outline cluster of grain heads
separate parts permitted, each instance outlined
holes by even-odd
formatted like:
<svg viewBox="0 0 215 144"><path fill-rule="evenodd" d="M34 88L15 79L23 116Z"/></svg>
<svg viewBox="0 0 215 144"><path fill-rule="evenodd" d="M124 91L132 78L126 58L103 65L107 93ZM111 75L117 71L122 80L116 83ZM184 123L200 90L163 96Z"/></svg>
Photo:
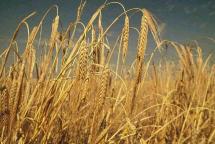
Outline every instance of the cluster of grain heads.
<svg viewBox="0 0 215 144"><path fill-rule="evenodd" d="M127 70L127 63L126 59L128 51L129 36L132 33L129 31L131 18L127 17L136 9L130 10L124 10L122 14L117 17L110 26L103 27L102 10L106 5L99 7L85 26L80 19L86 2L81 2L77 12L76 20L70 24L65 32L58 30L60 19L58 15L54 18L51 29L51 33L49 41L39 45L35 48L35 43L39 30L40 34L39 41L43 41L42 34L42 23L48 12L45 14L40 23L31 30L28 28L28 36L23 54L21 55L16 39L20 26L15 32L10 45L0 56L1 75L0 80L0 140L3 144L7 141L10 143L140 143L144 144L149 143L197 143L198 141L204 143L214 143L215 133L214 127L215 119L214 117L215 79L214 69L210 68L209 61L209 57L204 61L202 52L200 48L194 49L186 45L182 45L170 42L176 49L179 59L180 64L165 60L159 61L159 66L153 63L153 68L150 64L150 59L147 63L144 59L147 44L148 32L151 32L157 46L160 44L158 29L156 21L151 13L145 9L141 10L142 14L140 30L137 46L137 53L135 61L131 66L131 69ZM109 41L107 33L122 16L125 16L124 23L122 26L122 30L115 42ZM9 71L6 61L9 60L9 51L13 51L15 55L14 62ZM114 58L114 54L116 46L119 46L117 66L116 72L112 69L116 67L111 62ZM130 77L126 79L124 73L118 73L118 71L130 71ZM79 24L84 28L80 35L76 35ZM25 18L22 24L29 28ZM42 59L36 59L40 52ZM122 67L120 66L121 56L123 65ZM109 4L119 4L117 1ZM112 75L117 76L112 80ZM54 71L57 67L60 70Z"/></svg>
<svg viewBox="0 0 215 144"><path fill-rule="evenodd" d="M107 98L109 94L108 92L110 87L110 83L111 75L110 69L107 67L105 67L100 74L98 90L95 100L93 104L93 109L92 114L93 116L90 130L90 134L88 139L88 143L104 143L105 141L104 139L110 128L109 124L108 126L109 117L110 113L108 112L109 108L109 107L107 104ZM93 96L95 96L94 94Z"/></svg>

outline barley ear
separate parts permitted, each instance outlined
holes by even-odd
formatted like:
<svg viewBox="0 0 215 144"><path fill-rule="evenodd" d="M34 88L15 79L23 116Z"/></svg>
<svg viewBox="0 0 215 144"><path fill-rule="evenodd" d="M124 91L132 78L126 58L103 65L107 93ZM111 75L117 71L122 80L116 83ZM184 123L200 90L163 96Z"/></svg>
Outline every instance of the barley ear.
<svg viewBox="0 0 215 144"><path fill-rule="evenodd" d="M92 45L92 49L93 53L92 54L93 64L99 64L99 50L97 45L96 32L93 26L92 28L92 37L91 35L92 39L91 43ZM92 65L92 71L94 72L98 71L98 68L94 65Z"/></svg>
<svg viewBox="0 0 215 144"><path fill-rule="evenodd" d="M104 103L105 105L105 100L107 95L107 91L109 86L110 72L111 71L107 68L105 68L102 73L101 82L100 88L99 91L99 98L98 102L100 107L103 107Z"/></svg>
<svg viewBox="0 0 215 144"><path fill-rule="evenodd" d="M153 16L148 10L144 9L144 12L143 10L146 20L147 18L147 22L150 30L155 41L157 45L157 46L161 43L160 36L158 28L158 25L154 17Z"/></svg>
<svg viewBox="0 0 215 144"><path fill-rule="evenodd" d="M99 55L99 64L104 65L105 61L105 54L104 39L104 30L102 24L102 16L100 12L98 24L99 32L99 37L98 41L99 39L98 43Z"/></svg>
<svg viewBox="0 0 215 144"><path fill-rule="evenodd" d="M124 64L125 62L125 61L127 53L128 48L129 36L129 19L127 15L126 14L124 25L122 32L122 60Z"/></svg>
<svg viewBox="0 0 215 144"><path fill-rule="evenodd" d="M9 107L9 94L7 88L4 86L0 86L0 133L2 133L1 129L2 131L4 128L4 135L6 135L8 131L9 123L10 114Z"/></svg>
<svg viewBox="0 0 215 144"><path fill-rule="evenodd" d="M132 114L134 109L135 102L138 90L139 83L141 82L142 77L143 61L146 47L147 43L148 29L147 15L144 13L143 17L142 15L141 24L141 30L139 35L138 44L138 51L136 59L135 80L133 94L131 102L131 109L130 113Z"/></svg>
<svg viewBox="0 0 215 144"><path fill-rule="evenodd" d="M88 57L88 52L87 45L85 40L83 40L81 44L79 57L78 66L78 74L77 79L83 81L85 81L87 75L87 71Z"/></svg>

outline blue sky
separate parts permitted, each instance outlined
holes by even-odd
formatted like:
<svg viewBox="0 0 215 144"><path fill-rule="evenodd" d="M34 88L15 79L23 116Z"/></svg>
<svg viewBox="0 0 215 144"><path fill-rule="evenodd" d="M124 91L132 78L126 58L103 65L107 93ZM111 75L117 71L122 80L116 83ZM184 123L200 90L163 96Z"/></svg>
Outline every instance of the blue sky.
<svg viewBox="0 0 215 144"><path fill-rule="evenodd" d="M151 11L156 17L160 25L160 29L162 30L162 38L165 39L181 42L186 42L190 40L198 40L201 46L204 47L206 53L215 52L214 43L206 38L209 37L215 40L215 0L117 0L124 4L125 8L127 9L135 7L141 8L145 8ZM59 7L59 13L64 29L69 23L69 22L73 21L76 15L76 11L80 1L78 0L0 0L0 15L1 19L0 24L0 47L1 51L5 47L8 40L12 35L16 27L23 17L31 12L36 11L37 15L32 18L31 17L30 26L36 25L42 15L48 8L54 4L57 4ZM88 0L82 19L85 22L87 22L92 14L105 0ZM104 27L110 23L113 18L122 12L120 7L116 5L108 8L104 13L103 20ZM131 21L132 26L138 27L140 22L140 15L137 14L136 16L132 16ZM44 29L50 30L50 25L55 14L51 13L45 22ZM114 35L121 31L121 26L123 19L109 32ZM131 34L132 39L130 43L135 45L135 33L133 37ZM24 36L20 35L20 39Z"/></svg>

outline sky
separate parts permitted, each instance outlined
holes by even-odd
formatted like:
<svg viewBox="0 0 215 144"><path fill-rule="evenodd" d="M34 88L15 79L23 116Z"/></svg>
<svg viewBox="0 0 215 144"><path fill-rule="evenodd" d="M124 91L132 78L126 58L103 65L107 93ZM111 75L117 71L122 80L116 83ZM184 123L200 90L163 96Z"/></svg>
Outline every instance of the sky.
<svg viewBox="0 0 215 144"><path fill-rule="evenodd" d="M215 0L117 0L124 5L126 9L137 7L140 8L145 8L152 12L156 18L158 22L161 33L162 39L166 39L179 42L185 43L192 40L197 40L204 50L203 50L206 54L211 53L215 53L214 42L207 38L215 39ZM9 38L11 37L15 29L18 24L25 16L34 11L38 13L28 21L31 27L39 22L42 15L48 8L55 4L59 5L59 15L62 22L63 27L66 28L70 22L75 20L76 15L76 11L78 6L80 2L79 0L0 0L0 18L1 16L0 25L0 51L4 49L7 46ZM82 19L85 24L91 16L100 5L104 3L105 0L88 0L86 6L84 10ZM104 27L111 23L114 17L120 14L122 11L121 7L117 5L113 5L105 9L103 16L103 23ZM57 14L53 11L46 20L44 24L44 33L45 31L44 38L46 35L50 29L50 25L55 15ZM130 20L131 26L139 27L140 19L141 14L135 14L135 16L132 16ZM123 18L114 27L109 33L112 36L120 32L123 21ZM136 39L135 34L131 34L131 41L130 43L131 47L135 47ZM19 38L23 39L24 35L25 34L21 34ZM134 48L130 50L133 51Z"/></svg>

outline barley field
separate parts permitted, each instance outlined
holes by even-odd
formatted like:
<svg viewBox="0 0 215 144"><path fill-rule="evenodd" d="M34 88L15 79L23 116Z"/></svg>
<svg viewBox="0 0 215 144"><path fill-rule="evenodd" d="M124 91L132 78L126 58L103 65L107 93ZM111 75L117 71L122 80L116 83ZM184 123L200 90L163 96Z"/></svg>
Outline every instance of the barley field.
<svg viewBox="0 0 215 144"><path fill-rule="evenodd" d="M213 54L203 58L203 50L197 43L191 44L183 44L169 40L161 39L158 29L159 25L154 16L149 10L142 8L125 9L119 2L107 2L98 8L85 25L81 20L85 6L83 1L77 9L76 20L71 22L62 32L60 28L60 19L58 6L54 5L44 14L39 23L35 23L31 28L28 23L35 13L30 13L20 22L12 35L8 46L0 53L0 143L5 144L22 144L26 143L33 144L47 143L52 144L97 144L101 143L116 144L195 144L215 144L215 64L211 61ZM103 26L102 12L110 5L120 4L124 11L107 27ZM50 11L56 13L51 25L51 33L48 40L41 39L43 23ZM138 35L137 48L132 48L136 55L130 64L127 60L132 58L128 56L130 32L135 29ZM108 36L109 29L120 19L124 21L115 43L109 43ZM156 59L156 55L162 54L166 46L170 48L176 52L176 60ZM21 29L27 31L27 36L24 51L21 51L17 41ZM140 27L134 28L130 26L130 13L141 14ZM155 45L151 54L146 56L146 51L148 47L148 38L151 34ZM76 35L77 27L83 27L80 36Z"/></svg>

